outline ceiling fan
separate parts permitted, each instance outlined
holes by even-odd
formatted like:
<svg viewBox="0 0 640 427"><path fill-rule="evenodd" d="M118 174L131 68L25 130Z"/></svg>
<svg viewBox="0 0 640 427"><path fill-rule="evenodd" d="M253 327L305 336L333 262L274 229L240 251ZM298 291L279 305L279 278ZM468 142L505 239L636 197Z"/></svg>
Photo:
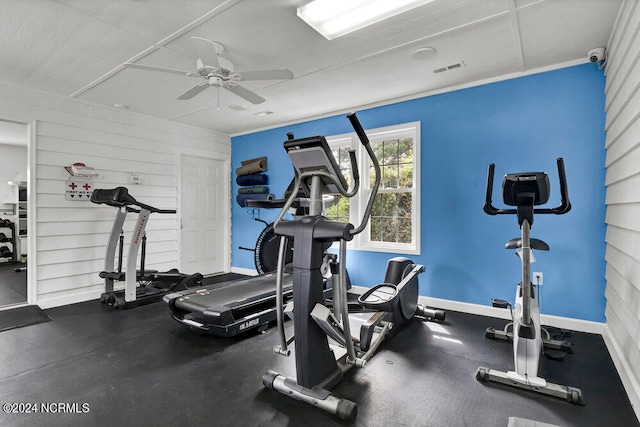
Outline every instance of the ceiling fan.
<svg viewBox="0 0 640 427"><path fill-rule="evenodd" d="M198 55L196 62L196 72L191 72L134 63L125 63L124 67L167 73L177 74L204 79L205 81L197 84L180 95L175 99L182 100L188 100L210 87L223 88L253 104L260 104L266 100L254 92L238 84L240 81L263 80L288 80L293 78L293 72L288 68L264 70L234 71L231 62L219 56L225 47L220 43L199 37L190 37Z"/></svg>

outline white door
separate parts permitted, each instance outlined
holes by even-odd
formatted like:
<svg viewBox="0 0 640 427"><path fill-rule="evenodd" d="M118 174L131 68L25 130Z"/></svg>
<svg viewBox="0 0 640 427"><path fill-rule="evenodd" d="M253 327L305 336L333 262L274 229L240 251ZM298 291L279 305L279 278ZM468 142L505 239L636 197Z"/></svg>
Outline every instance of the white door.
<svg viewBox="0 0 640 427"><path fill-rule="evenodd" d="M227 221L224 216L228 198L224 189L228 186L225 179L226 173L225 162L212 159L192 157L184 155L181 162L181 271L191 274L198 272L204 274L223 272L226 264L227 241L225 237Z"/></svg>

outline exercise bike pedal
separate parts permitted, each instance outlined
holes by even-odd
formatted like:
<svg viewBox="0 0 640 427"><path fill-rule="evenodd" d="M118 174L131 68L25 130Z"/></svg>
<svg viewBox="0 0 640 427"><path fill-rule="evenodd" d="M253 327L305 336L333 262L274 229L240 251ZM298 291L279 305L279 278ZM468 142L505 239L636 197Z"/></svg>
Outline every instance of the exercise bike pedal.
<svg viewBox="0 0 640 427"><path fill-rule="evenodd" d="M492 306L498 308L503 308L505 309L510 307L511 305L511 303L505 300L497 299L493 298L495 299L490 300L492 301Z"/></svg>
<svg viewBox="0 0 640 427"><path fill-rule="evenodd" d="M560 345L560 350L566 353L573 353L573 350L572 343L567 341L562 341Z"/></svg>

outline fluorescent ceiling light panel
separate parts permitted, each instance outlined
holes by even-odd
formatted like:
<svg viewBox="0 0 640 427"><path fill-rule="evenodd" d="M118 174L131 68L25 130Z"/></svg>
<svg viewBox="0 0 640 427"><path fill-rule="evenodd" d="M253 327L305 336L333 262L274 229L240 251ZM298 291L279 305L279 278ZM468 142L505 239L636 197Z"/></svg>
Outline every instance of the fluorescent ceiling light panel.
<svg viewBox="0 0 640 427"><path fill-rule="evenodd" d="M329 40L336 38L402 13L431 2L432 0L314 0L297 9L297 15L313 28Z"/></svg>

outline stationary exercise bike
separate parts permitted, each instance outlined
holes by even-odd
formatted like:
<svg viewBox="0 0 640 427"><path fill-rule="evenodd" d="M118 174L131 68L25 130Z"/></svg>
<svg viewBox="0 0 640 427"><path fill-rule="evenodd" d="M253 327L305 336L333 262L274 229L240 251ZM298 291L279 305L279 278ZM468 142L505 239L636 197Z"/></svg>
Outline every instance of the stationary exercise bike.
<svg viewBox="0 0 640 427"><path fill-rule="evenodd" d="M416 315L428 319L444 319L444 312L426 308L418 304L418 275L424 270L424 266L415 264L408 259L400 257L389 260L384 283L373 287L357 298L358 313L350 315L346 281L346 242L365 229L375 200L380 181L380 165L355 114L349 114L349 119L368 154L376 176L361 223L357 228L350 223L327 220L322 214L322 194L340 194L346 197L356 196L359 186L359 176L354 151L349 152L353 182L350 190L323 136L297 139L290 135L284 146L296 170L294 189L275 222L275 231L282 239L294 237L293 265L293 304L289 303L283 313L282 281L285 244L280 245L276 288L277 318L280 343L273 348L276 354L290 356L288 346L295 339L296 378L288 378L270 370L264 374L262 380L265 387L328 411L347 421L355 420L358 408L354 402L334 396L328 391L341 381L345 372L352 367L364 367L385 338L389 338ZM289 221L281 220L295 199L302 182L308 183L310 190L310 203L308 215ZM323 292L323 273L326 269L331 271L334 283L332 309L328 308ZM294 321L294 337L286 338L283 322L286 314ZM337 259L327 259L323 254L335 242L339 242L339 255Z"/></svg>
<svg viewBox="0 0 640 427"><path fill-rule="evenodd" d="M548 174L541 172L512 173L505 176L502 185L503 200L506 205L515 206L515 209L498 209L492 205L492 193L495 164L489 164L484 212L490 215L516 214L522 237L510 240L506 245L506 249L517 249L522 263L522 279L517 287L515 309L513 315L513 329L511 333L488 329L486 335L489 338L511 339L513 343L515 370L507 372L481 367L475 372L478 381L492 381L564 399L571 403L584 405L584 399L580 389L551 383L538 376L539 360L543 345L570 352L571 348L569 343L555 341L543 336L545 330L541 327L538 292L531 281L530 273L531 249L549 250L549 246L542 240L530 238L530 229L534 220L534 214L566 214L571 208L567 186L563 158L557 158L557 166L560 186L561 204L554 208L534 208L548 202L550 190ZM506 306L506 302L498 300L496 306Z"/></svg>

